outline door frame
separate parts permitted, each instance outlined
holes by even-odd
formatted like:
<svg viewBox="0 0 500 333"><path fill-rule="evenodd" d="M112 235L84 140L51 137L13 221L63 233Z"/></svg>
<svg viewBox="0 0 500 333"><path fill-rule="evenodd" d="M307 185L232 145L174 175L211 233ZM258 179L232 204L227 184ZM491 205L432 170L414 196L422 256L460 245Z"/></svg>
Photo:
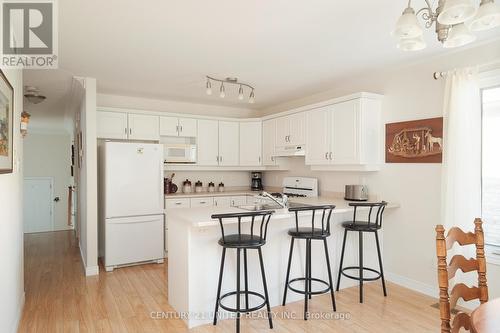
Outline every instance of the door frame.
<svg viewBox="0 0 500 333"><path fill-rule="evenodd" d="M54 215L55 206L53 198L54 198L54 178L52 177L24 177L23 182L23 188L24 186L24 182L27 180L49 180L50 182L50 191L51 195L50 199L51 219L50 223L51 225L51 230L45 231L40 231L43 232L50 232L54 231ZM24 231L25 229L24 230L25 225L23 223L23 233L41 233L39 232L28 232ZM25 209L24 205L27 203L23 202L23 206Z"/></svg>

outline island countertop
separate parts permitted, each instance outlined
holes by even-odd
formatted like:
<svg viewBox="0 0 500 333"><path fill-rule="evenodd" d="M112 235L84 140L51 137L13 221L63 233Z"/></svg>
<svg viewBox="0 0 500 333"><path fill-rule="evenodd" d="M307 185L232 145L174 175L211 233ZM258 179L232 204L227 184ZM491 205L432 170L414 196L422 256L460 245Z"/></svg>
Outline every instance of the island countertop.
<svg viewBox="0 0 500 333"><path fill-rule="evenodd" d="M167 211L167 218L174 218L185 222L191 224L192 227L201 227L218 226L219 222L210 217L214 214L237 213L247 212L250 213L251 211L236 207L198 207L200 208L182 209L171 209ZM298 198L290 198L290 202L308 205L336 205L333 214L342 214L352 212L354 208L348 204L353 202L338 198L324 197L318 196L320 197ZM285 209L270 209L276 211L272 216L272 220L281 219L290 219L294 214ZM387 208L396 208L400 205L396 203L389 203ZM224 223L236 223L237 219L224 221ZM366 210L366 207L360 207L359 210Z"/></svg>

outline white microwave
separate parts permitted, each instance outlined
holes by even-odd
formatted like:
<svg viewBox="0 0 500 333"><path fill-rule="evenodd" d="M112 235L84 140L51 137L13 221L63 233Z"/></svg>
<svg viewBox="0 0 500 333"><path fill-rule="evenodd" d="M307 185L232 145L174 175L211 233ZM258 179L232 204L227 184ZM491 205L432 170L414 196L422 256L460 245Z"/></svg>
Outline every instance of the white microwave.
<svg viewBox="0 0 500 333"><path fill-rule="evenodd" d="M196 163L196 159L197 153L196 145L188 144L164 144L164 163Z"/></svg>

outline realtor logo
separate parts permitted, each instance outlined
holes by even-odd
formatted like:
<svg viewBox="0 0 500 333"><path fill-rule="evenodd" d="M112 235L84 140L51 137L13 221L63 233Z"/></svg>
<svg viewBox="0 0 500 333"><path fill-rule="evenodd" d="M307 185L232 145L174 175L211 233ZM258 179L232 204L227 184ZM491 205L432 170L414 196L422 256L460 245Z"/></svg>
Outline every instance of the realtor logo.
<svg viewBox="0 0 500 333"><path fill-rule="evenodd" d="M34 1L30 2L10 0L4 0L2 3L2 23L1 27L2 31L2 51L1 68L7 68L40 69L57 68L57 39L56 22L57 14L55 0Z"/></svg>

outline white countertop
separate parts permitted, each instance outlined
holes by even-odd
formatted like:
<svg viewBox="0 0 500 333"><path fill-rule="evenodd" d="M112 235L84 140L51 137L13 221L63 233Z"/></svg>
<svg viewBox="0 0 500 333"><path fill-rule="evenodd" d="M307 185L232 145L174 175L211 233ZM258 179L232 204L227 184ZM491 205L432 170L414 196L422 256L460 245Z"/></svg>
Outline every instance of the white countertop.
<svg viewBox="0 0 500 333"><path fill-rule="evenodd" d="M184 208L174 209L170 209L166 212L168 220L179 220L190 224L194 227L201 227L218 226L220 222L211 218L211 215L216 214L251 212L247 210L234 207L202 207L186 209ZM332 214L342 214L354 211L352 207L348 206L350 202L342 199L322 197L314 197L312 198L294 198L289 200L290 202L301 203L311 205L326 205L331 204L336 206ZM289 219L294 217L294 213L289 212L288 209L274 209L275 213L272 216L272 220L283 219ZM393 203L389 203L387 208L398 208L399 204ZM237 219L227 220L223 221L229 224L237 222ZM302 212L301 215L306 216L307 213ZM358 209L366 210L367 208L363 207ZM244 218L242 222L247 222ZM251 219L247 219L249 223Z"/></svg>
<svg viewBox="0 0 500 333"><path fill-rule="evenodd" d="M262 191L240 190L227 190L223 192L203 192L195 193L197 192L187 193L178 192L176 193L170 193L165 195L165 199L177 199L182 198L205 197L210 197L233 196L250 196L259 195Z"/></svg>

